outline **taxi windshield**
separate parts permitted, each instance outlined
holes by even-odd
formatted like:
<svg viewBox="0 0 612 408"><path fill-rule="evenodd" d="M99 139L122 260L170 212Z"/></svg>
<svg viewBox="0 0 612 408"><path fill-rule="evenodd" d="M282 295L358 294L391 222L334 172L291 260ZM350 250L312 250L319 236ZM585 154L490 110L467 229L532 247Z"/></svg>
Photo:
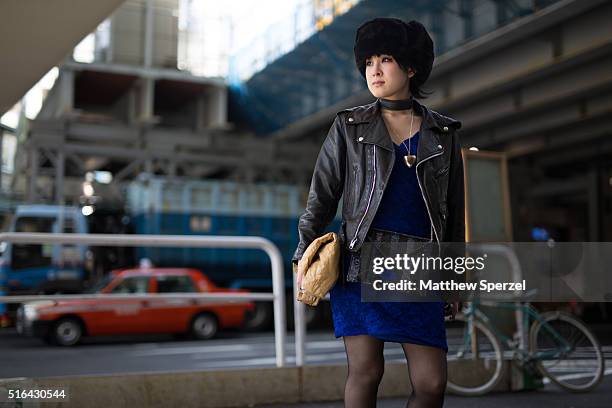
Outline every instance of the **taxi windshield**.
<svg viewBox="0 0 612 408"><path fill-rule="evenodd" d="M84 293L98 293L111 282L114 277L112 275L108 274L99 279L97 282L90 287L85 290Z"/></svg>

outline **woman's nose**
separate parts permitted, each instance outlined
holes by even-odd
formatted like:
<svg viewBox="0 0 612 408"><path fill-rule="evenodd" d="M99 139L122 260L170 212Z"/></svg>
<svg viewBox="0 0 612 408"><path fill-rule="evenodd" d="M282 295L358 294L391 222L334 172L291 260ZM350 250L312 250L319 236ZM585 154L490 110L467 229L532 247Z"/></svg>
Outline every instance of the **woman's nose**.
<svg viewBox="0 0 612 408"><path fill-rule="evenodd" d="M371 66L371 75L374 77L379 76L381 73L380 67L380 63L376 62L373 62Z"/></svg>

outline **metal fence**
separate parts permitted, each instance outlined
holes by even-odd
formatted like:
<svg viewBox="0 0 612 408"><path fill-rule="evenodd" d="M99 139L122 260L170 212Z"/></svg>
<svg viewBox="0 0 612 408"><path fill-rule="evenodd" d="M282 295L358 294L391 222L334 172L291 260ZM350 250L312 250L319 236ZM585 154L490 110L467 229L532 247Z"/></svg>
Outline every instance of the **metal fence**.
<svg viewBox="0 0 612 408"><path fill-rule="evenodd" d="M285 288L282 256L278 248L267 238L252 236L193 236L171 235L140 235L100 234L2 233L0 237L0 242L49 244L73 244L101 246L134 246L207 248L208 247L261 249L269 256L272 269L273 293L242 293L230 294L222 293L176 294L118 295L93 295L89 294L59 295L0 296L0 303L19 303L38 300L56 300L106 298L128 298L133 299L188 298L210 300L216 303L223 302L232 302L249 300L272 301L274 309L274 322L276 361L276 367L284 367L286 363L285 341L286 337L286 327ZM301 320L303 321L303 309Z"/></svg>

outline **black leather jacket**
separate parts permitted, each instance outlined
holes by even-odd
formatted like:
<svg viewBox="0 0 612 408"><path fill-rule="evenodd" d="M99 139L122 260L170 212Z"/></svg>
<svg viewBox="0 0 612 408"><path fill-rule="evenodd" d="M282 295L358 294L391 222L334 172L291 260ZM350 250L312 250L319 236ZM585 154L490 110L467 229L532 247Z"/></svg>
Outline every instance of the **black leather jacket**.
<svg viewBox="0 0 612 408"><path fill-rule="evenodd" d="M311 182L305 212L298 218L299 243L291 261L295 265L311 242L321 235L334 218L340 198L343 197L341 229L339 235L343 248L356 252L360 249L380 202L395 160L395 150L380 111L380 104L378 99L372 103L351 108L338 112L318 155ZM414 109L422 118L417 154L416 169L419 187L423 195L432 225L430 240L437 242L465 242L464 193L463 163L458 133L461 122L436 112L414 100Z"/></svg>

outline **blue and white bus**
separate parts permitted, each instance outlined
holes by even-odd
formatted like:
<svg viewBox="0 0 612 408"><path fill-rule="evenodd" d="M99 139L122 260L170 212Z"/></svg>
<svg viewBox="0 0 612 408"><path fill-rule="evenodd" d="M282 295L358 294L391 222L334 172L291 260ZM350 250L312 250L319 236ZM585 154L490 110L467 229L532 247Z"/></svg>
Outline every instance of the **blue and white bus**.
<svg viewBox="0 0 612 408"><path fill-rule="evenodd" d="M82 290L86 273L87 245L11 243L4 242L0 259L0 294L39 294L62 293L77 293ZM60 221L63 225L63 233L88 233L87 221L78 207L63 207L52 205L18 205L7 232L52 233L57 233L61 231ZM0 318L6 320L6 305L0 303ZM63 209L63 217L59 216Z"/></svg>

